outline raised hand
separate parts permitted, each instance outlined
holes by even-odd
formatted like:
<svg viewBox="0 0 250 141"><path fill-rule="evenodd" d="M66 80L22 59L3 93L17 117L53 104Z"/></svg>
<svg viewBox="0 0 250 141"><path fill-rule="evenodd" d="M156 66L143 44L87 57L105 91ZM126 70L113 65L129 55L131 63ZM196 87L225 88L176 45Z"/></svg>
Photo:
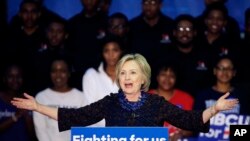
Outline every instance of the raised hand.
<svg viewBox="0 0 250 141"><path fill-rule="evenodd" d="M221 111L230 110L234 108L239 102L238 99L226 99L229 95L230 93L229 92L220 97L214 105L210 107L205 110L204 109L203 116L203 120L205 124L206 122L211 118L219 112Z"/></svg>
<svg viewBox="0 0 250 141"><path fill-rule="evenodd" d="M24 92L24 97L26 98L15 98L17 97L13 98L13 101L12 99L11 103L18 108L23 109L37 111L38 109L38 105L39 105L35 99L35 98L25 93Z"/></svg>
<svg viewBox="0 0 250 141"><path fill-rule="evenodd" d="M219 111L217 112L221 111L233 109L239 102L239 100L237 99L226 99L229 95L230 93L229 92L225 94L219 98L214 106L214 110Z"/></svg>
<svg viewBox="0 0 250 141"><path fill-rule="evenodd" d="M24 97L26 98L13 98L13 101L12 99L11 103L18 108L23 109L35 111L50 117L56 120L57 120L58 110L57 108L50 107L45 105L39 104L35 99L35 98L25 93L24 92Z"/></svg>

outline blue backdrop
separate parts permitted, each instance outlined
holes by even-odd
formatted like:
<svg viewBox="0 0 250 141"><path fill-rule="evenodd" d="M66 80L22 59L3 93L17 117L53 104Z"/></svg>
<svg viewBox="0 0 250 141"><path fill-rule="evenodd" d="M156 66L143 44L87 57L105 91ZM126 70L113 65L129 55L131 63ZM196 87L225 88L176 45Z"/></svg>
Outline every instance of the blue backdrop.
<svg viewBox="0 0 250 141"><path fill-rule="evenodd" d="M204 9L204 0L164 0L163 5L163 10L162 8L163 13L173 18L180 14L186 13L195 16L199 15ZM54 11L67 19L71 17L77 13L81 11L82 7L80 1L81 0L44 0L44 4L50 9ZM111 14L115 12L121 12L125 13L128 17L130 19L138 15L141 11L141 0L113 0L113 2L111 6L110 13ZM227 4L228 10L229 8L229 13L232 17L236 18L240 25L241 29L244 27L244 13L247 8L250 7L250 0L228 0ZM12 16L16 14L19 8L19 3L20 5L21 0L7 0L8 2L8 21L10 20Z"/></svg>

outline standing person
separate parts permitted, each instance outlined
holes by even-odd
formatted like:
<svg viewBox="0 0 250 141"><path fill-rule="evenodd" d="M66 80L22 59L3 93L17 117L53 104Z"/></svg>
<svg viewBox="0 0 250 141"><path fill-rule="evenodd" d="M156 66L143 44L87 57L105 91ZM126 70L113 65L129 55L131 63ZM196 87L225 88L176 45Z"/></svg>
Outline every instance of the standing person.
<svg viewBox="0 0 250 141"><path fill-rule="evenodd" d="M172 28L173 20L169 17L165 16L161 11L162 4L162 0L141 0L142 2L142 14L137 17L136 17L130 21L130 33L131 47L131 51L134 53L139 53L143 55L148 61L151 67L154 68L154 63L156 58L159 58L157 50L159 50L160 46L164 45L170 42L171 42L170 37L172 32Z"/></svg>
<svg viewBox="0 0 250 141"><path fill-rule="evenodd" d="M177 73L175 69L171 66L163 65L159 68L157 75L157 79L158 86L156 89L152 89L148 91L148 93L157 94L160 96L164 97L165 99L166 100L182 109L187 110L191 110L193 109L194 99L191 95L186 92L179 89L175 88L175 86L178 80L177 79ZM164 127L167 127L169 130L170 141L175 141L182 138L190 136L192 134L190 131L186 131L178 128L172 125L167 122L164 122Z"/></svg>
<svg viewBox="0 0 250 141"><path fill-rule="evenodd" d="M66 59L62 58L57 58L52 62L51 67L50 76L52 83L52 87L46 88L46 89L39 92L36 96L36 100L45 105L59 108L59 107L64 108L78 108L87 104L83 98L83 93L76 89L77 88L73 88L69 85L70 69L70 65L68 61ZM39 140L40 141L69 141L70 139L70 132L68 131L63 132L59 132L58 125L57 121L47 116L41 114L37 112L34 112L34 116L33 119L34 121L36 134Z"/></svg>
<svg viewBox="0 0 250 141"><path fill-rule="evenodd" d="M229 135L225 137L225 133L230 130L229 129L231 124L234 124L235 120L227 120L234 116L237 122L240 116L244 117L243 118L250 115L249 108L248 94L240 87L235 86L232 81L236 74L236 68L235 64L231 58L227 56L223 56L218 59L215 64L213 73L215 76L216 80L214 84L209 88L205 89L199 93L198 93L196 98L195 99L195 103L194 108L197 110L202 110L213 105L217 102L216 99L221 96L226 92L230 92L230 96L226 99L233 99L237 98L240 102L239 103L235 105L235 107L229 110L225 111L223 111L211 119L211 129L210 131L214 131L214 129L218 129L218 128L222 129L220 133L215 136L213 135L211 136L204 136L204 134L200 134L198 138L202 140L203 138L210 140L208 139L223 140L229 140ZM249 120L245 121L247 122L240 122L237 124L249 124ZM219 117L223 117L224 120L220 120L220 122L217 121L221 118ZM205 135L211 134L211 132Z"/></svg>
<svg viewBox="0 0 250 141"><path fill-rule="evenodd" d="M118 38L112 37L106 37L103 42L102 49L102 61L99 66L98 68L89 68L84 75L82 85L83 83L83 89L85 97L88 101L89 104L97 101L103 98L107 95L111 93L118 93L119 88L118 87L115 81L116 77L115 70L115 68L119 60L122 56L123 52L123 46L119 40ZM105 126L105 124L104 120L100 122L92 126Z"/></svg>
<svg viewBox="0 0 250 141"><path fill-rule="evenodd" d="M98 40L103 38L106 34L105 29L106 28L107 16L98 11L98 5L100 1L101 0L81 0L83 7L84 7L82 11L78 14L74 16L69 20L68 29L69 29L68 48L71 52L73 57L73 63L75 70L75 76L74 76L77 87L77 88L81 89L81 78L86 70L90 67L93 67L93 64L99 63L99 59L96 54L98 53L99 49L99 47Z"/></svg>
<svg viewBox="0 0 250 141"><path fill-rule="evenodd" d="M23 95L27 98L15 98L12 100L12 104L19 108L32 110L48 116L58 121L59 131L69 130L73 126L86 126L92 124L105 118L106 122L106 126L162 126L164 121L167 121L177 127L187 130L194 130L204 132L208 132L209 128L209 119L219 112L232 109L237 105L238 101L237 99L224 99L230 95L227 93L218 99L215 105L212 106L203 111L186 111L181 109L165 100L164 98L157 95L151 95L146 92L150 84L151 69L145 58L139 54L129 54L122 57L118 63L116 69L116 81L121 91L117 94L112 94L90 105L78 109L56 108L50 107L42 104L37 101L31 96L27 94Z"/></svg>
<svg viewBox="0 0 250 141"><path fill-rule="evenodd" d="M199 90L207 87L211 85L210 82L210 71L212 70L212 66L210 62L210 55L199 47L196 42L197 36L197 32L195 22L193 17L189 15L179 15L175 20L175 27L173 31L173 36L174 36L172 44L169 45L172 47L162 47L160 51L161 56L165 59L158 60L161 62L173 65L179 73L179 77L177 87L189 93L194 97Z"/></svg>
<svg viewBox="0 0 250 141"><path fill-rule="evenodd" d="M214 58L216 58L222 56L229 55L233 57L235 57L238 49L239 40L232 39L223 31L225 27L227 22L227 18L226 18L228 14L226 7L220 3L215 3L210 5L206 8L206 9L204 13L205 16L206 32L202 34L204 35L200 35L198 40L199 44L202 48L203 49L210 54L211 58L211 63L214 64L215 62Z"/></svg>
<svg viewBox="0 0 250 141"><path fill-rule="evenodd" d="M60 16L54 12L48 9L44 4L44 0L31 0L37 3L41 10L41 14L39 22L39 25L43 26L47 26L51 21L52 20L56 18L60 18ZM18 27L22 24L22 20L20 18L18 14L14 16L13 16L10 22L10 26L13 27ZM24 1L28 1L26 0L21 0Z"/></svg>
<svg viewBox="0 0 250 141"><path fill-rule="evenodd" d="M23 0L20 5L19 14L18 14L21 20L22 24L17 27L12 27L8 33L8 41L9 45L8 45L10 58L12 58L17 59L14 61L19 61L23 67L24 71L28 74L26 84L27 84L29 89L27 90L33 93L35 91L34 88L34 83L33 78L35 77L34 66L34 61L36 56L36 52L40 46L44 38L44 28L39 24L39 20L41 15L40 7L38 3L33 0Z"/></svg>
<svg viewBox="0 0 250 141"><path fill-rule="evenodd" d="M123 38L128 38L127 35L128 37L129 29L128 18L122 13L115 13L111 15L110 16L108 19L108 32L109 34Z"/></svg>
<svg viewBox="0 0 250 141"><path fill-rule="evenodd" d="M234 39L237 39L237 41L240 37L240 28L238 23L236 19L235 19L231 16L228 15L224 18L226 18L227 22L224 29L223 29L225 34L230 37L230 39L236 40ZM203 35L206 31L206 26L205 21L206 17L205 10L203 13L196 18L198 29L198 36ZM205 6L206 8L215 3L221 3L222 5L226 5L226 2L229 0L204 0Z"/></svg>
<svg viewBox="0 0 250 141"><path fill-rule="evenodd" d="M30 112L26 110L18 109L12 105L11 104L10 102L13 97L21 97L22 94L24 90L24 81L23 72L21 68L17 65L13 64L10 64L6 69L4 73L3 82L4 87L2 91L0 93L0 140L3 141L30 141L35 140L35 136L32 118L32 116Z"/></svg>
<svg viewBox="0 0 250 141"><path fill-rule="evenodd" d="M216 78L216 81L214 85L208 89L206 89L200 92L197 96L195 100L195 109L199 109L200 110L205 109L216 103L216 99L223 95L224 93L229 92L232 94L228 97L231 98L237 98L241 101L234 108L228 111L223 112L225 113L242 114L248 115L250 114L247 109L248 105L245 98L241 98L246 96L247 94L243 91L233 85L232 80L235 77L236 73L236 69L234 65L233 61L230 57L226 56L219 58L214 68L213 72Z"/></svg>
<svg viewBox="0 0 250 141"><path fill-rule="evenodd" d="M107 29L107 33L111 35L116 36L120 38L121 38L122 43L124 46L124 50L125 48L126 52L128 52L130 51L129 38L129 24L128 19L125 14L119 13L115 13L111 15L110 15L108 19Z"/></svg>
<svg viewBox="0 0 250 141"><path fill-rule="evenodd" d="M67 39L68 35L68 33L66 29L66 22L64 19L58 18L59 19L54 19L49 23L47 28L46 29L46 38L43 42L39 49L37 49L35 57L34 65L35 73L34 81L35 85L35 91L38 92L48 87L50 83L50 66L52 62L56 57L61 56L70 57L70 56L67 49L66 51L65 43Z"/></svg>
<svg viewBox="0 0 250 141"><path fill-rule="evenodd" d="M32 0L23 0L20 5L19 7L19 11L18 15L21 21L20 25L16 27L17 26L11 27L10 25L9 32L9 37L10 47L14 49L13 50L22 55L32 56L29 54L34 52L40 45L43 39L44 35L43 33L44 29L39 23L40 18L41 14L41 10L39 5L36 1ZM22 53L27 53L25 54Z"/></svg>

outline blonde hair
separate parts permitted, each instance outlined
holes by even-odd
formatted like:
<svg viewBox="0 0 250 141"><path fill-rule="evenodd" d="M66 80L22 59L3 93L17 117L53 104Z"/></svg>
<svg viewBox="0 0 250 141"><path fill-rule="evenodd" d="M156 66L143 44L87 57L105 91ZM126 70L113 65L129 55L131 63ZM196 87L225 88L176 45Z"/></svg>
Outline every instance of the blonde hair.
<svg viewBox="0 0 250 141"><path fill-rule="evenodd" d="M119 76L122 66L128 61L134 61L138 64L140 69L141 69L142 75L144 82L141 87L141 90L146 92L147 91L148 91L150 85L151 71L150 65L149 65L147 61L142 55L138 54L128 54L124 56L119 60L119 61L116 66L116 73L115 71L116 77L116 82L120 89L121 87L119 83Z"/></svg>

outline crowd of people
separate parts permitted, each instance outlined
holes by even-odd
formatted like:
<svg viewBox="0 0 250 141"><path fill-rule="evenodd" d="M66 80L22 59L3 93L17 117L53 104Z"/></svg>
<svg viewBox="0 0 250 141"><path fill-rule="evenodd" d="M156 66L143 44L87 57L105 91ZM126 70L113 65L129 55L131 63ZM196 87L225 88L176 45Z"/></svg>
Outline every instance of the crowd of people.
<svg viewBox="0 0 250 141"><path fill-rule="evenodd" d="M149 89L142 91L155 95L160 95L166 100L184 110L204 110L214 105L223 94L230 92L230 98L237 98L241 102L229 113L250 115L247 104L250 91L250 66L248 53L250 44L250 8L245 11L245 27L242 33L236 20L228 14L228 10L225 5L228 0L203 0L206 6L204 12L196 17L184 13L173 19L161 12L162 0L141 0L142 10L140 15L130 20L122 13L115 13L109 16L109 10L112 0L81 0L83 8L81 12L67 20L46 8L42 0L22 0L17 14L13 16L7 28L3 30L5 34L1 39L1 56L5 59L0 60L1 65L0 104L0 141L17 140L21 141L36 140L45 141L69 140L69 131L60 132L54 119L36 112L17 109L9 102L15 97L22 97L23 92L29 93L39 103L47 106L63 108L78 108L99 101L111 93L121 93L122 87L117 80L117 65L119 61L125 54L138 53L145 57L152 70L152 75L147 84ZM188 130L176 127L165 121L162 125L169 127L172 141L195 134ZM107 125L114 125L113 121L105 120L99 120L84 121L86 125L103 127ZM67 130L61 122L61 130ZM18 133L15 137L12 133ZM62 114L60 117L66 118Z"/></svg>

